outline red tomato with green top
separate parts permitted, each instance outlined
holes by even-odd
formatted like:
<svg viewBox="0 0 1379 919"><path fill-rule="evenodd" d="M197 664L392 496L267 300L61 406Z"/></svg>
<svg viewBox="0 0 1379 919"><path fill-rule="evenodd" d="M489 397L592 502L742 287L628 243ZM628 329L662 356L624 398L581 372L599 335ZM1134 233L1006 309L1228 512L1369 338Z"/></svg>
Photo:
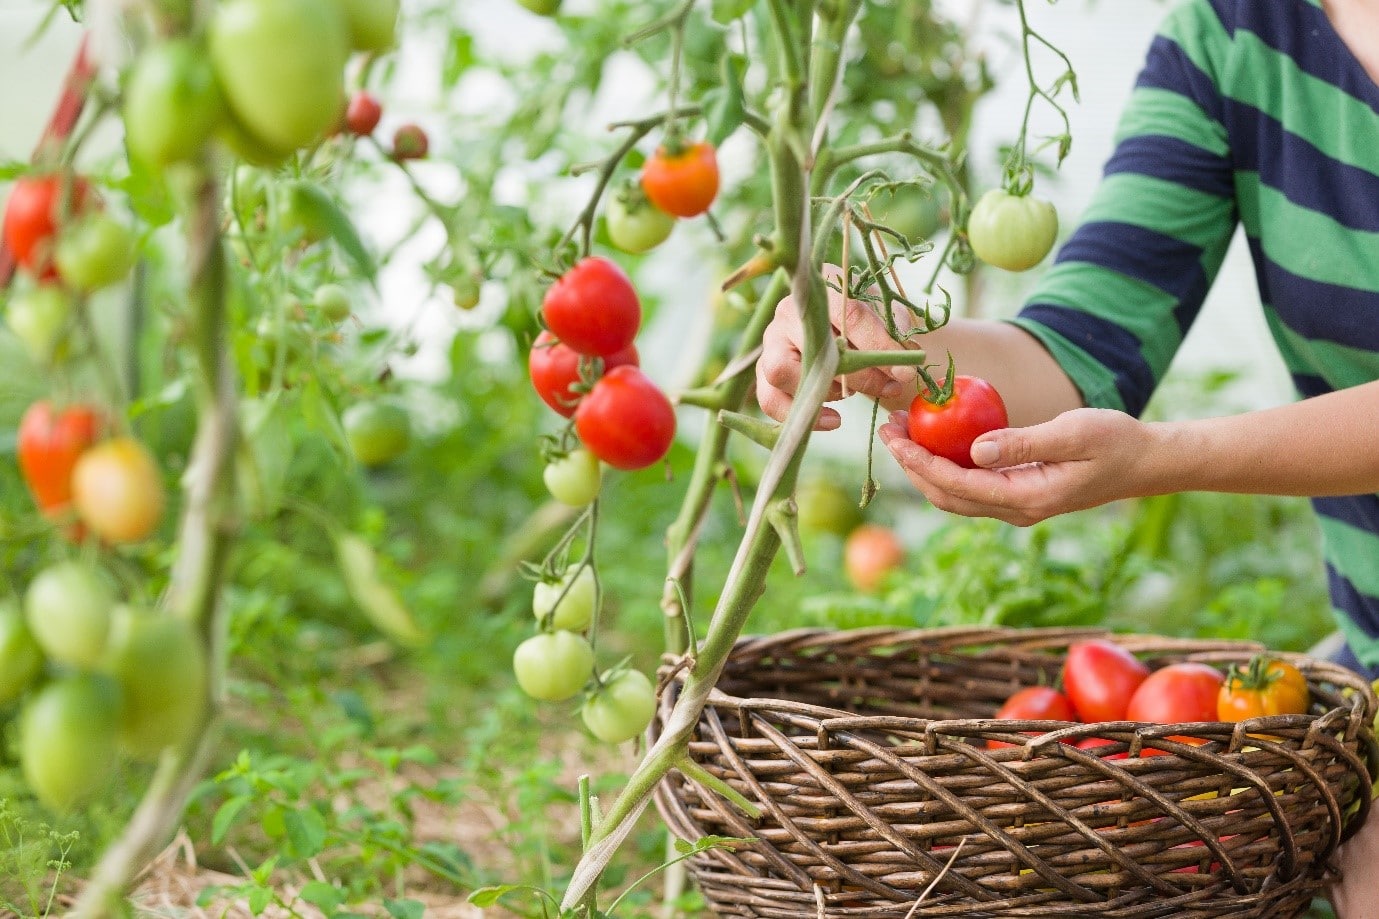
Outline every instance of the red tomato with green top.
<svg viewBox="0 0 1379 919"><path fill-rule="evenodd" d="M96 409L88 405L76 404L57 410L49 401L39 401L29 407L21 419L17 435L17 453L20 469L37 506L46 514L52 516L62 513L70 506L72 499L72 474L78 460L103 434L104 419Z"/></svg>
<svg viewBox="0 0 1379 919"><path fill-rule="evenodd" d="M675 151L663 146L645 163L642 173L642 186L648 199L664 213L683 218L694 217L707 211L717 196L720 180L715 148L709 143L701 141Z"/></svg>
<svg viewBox="0 0 1379 919"><path fill-rule="evenodd" d="M940 401L935 401L927 389L915 398L909 407L908 420L909 437L915 443L965 468L977 468L970 455L973 442L984 433L1008 427L1008 417L1005 405L999 393L990 383L977 377L959 375L954 378L952 393Z"/></svg>
<svg viewBox="0 0 1379 919"><path fill-rule="evenodd" d="M1078 720L1076 713L1067 697L1051 687L1035 686L1019 690L1010 696L995 715L996 719L1074 722ZM986 744L988 749L998 749L1016 745L989 739ZM1026 732L1027 736L1039 736L1037 732Z"/></svg>
<svg viewBox="0 0 1379 919"><path fill-rule="evenodd" d="M574 416L576 432L586 447L603 462L622 470L636 470L652 465L665 456L674 440L676 421L673 405L657 386L636 367L624 365L611 370L581 399Z"/></svg>
<svg viewBox="0 0 1379 919"><path fill-rule="evenodd" d="M1074 643L1069 649L1063 671L1063 684L1066 693L1080 719L1086 723L1125 721L1127 708L1136 691L1149 675L1148 667L1123 648L1103 638Z"/></svg>
<svg viewBox="0 0 1379 919"><path fill-rule="evenodd" d="M572 389L580 380L580 354L559 341L548 331L543 330L535 341L529 355L529 369L534 388L543 401L555 411L565 417L571 417L582 394ZM605 372L619 366L639 366L639 356L635 345L630 344L625 348L603 359Z"/></svg>
<svg viewBox="0 0 1379 919"><path fill-rule="evenodd" d="M594 256L583 259L558 279L548 291L543 301L542 314L546 327L563 343L580 354L605 357L616 354L632 344L640 327L642 315L640 302L632 284L620 267L606 258Z"/></svg>
<svg viewBox="0 0 1379 919"><path fill-rule="evenodd" d="M51 277L53 273L54 236L59 228L73 217L81 214L97 205L97 199L85 178L65 173L20 178L14 183L6 207L3 224L4 243L19 265L42 277Z"/></svg>

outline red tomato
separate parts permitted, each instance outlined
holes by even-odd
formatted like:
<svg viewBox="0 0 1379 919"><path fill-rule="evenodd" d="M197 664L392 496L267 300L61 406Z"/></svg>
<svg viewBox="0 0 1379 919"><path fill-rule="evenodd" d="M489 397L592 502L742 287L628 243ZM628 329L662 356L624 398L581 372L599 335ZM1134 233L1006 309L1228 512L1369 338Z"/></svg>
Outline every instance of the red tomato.
<svg viewBox="0 0 1379 919"><path fill-rule="evenodd" d="M954 380L952 395L940 403L930 402L928 390L915 397L910 406L908 426L910 439L934 453L966 468L977 468L970 455L972 444L983 433L1008 427L1008 416L1002 398L991 384L979 378L959 375Z"/></svg>
<svg viewBox="0 0 1379 919"><path fill-rule="evenodd" d="M1082 739L1075 744L1076 748L1082 750L1090 750L1099 747L1113 744L1117 742L1106 738L1093 736ZM1128 757L1128 753L1123 752L1106 757L1106 759L1122 759Z"/></svg>
<svg viewBox="0 0 1379 919"><path fill-rule="evenodd" d="M611 356L632 344L641 323L641 306L635 290L624 272L612 261L596 256L583 259L556 281L544 297L542 313L546 325L557 338L578 353L593 356Z"/></svg>
<svg viewBox="0 0 1379 919"><path fill-rule="evenodd" d="M79 458L101 436L104 425L102 416L94 408L84 405L72 405L58 411L48 401L39 401L30 406L22 416L17 435L17 454L21 471L38 508L50 516L59 514L70 505L72 498L72 472Z"/></svg>
<svg viewBox="0 0 1379 919"><path fill-rule="evenodd" d="M1035 686L1019 690L1010 696L994 716L998 719L1019 720L1060 721L1073 722L1078 720L1070 701L1061 693L1049 687ZM1010 747L1016 745L989 739L986 744L988 750ZM1026 732L1028 736L1038 736L1038 732Z"/></svg>
<svg viewBox="0 0 1379 919"><path fill-rule="evenodd" d="M1101 638L1073 644L1069 649L1063 671L1063 686L1081 720L1089 723L1124 720L1129 703L1136 690L1150 674L1148 668L1131 654L1112 642Z"/></svg>
<svg viewBox="0 0 1379 919"><path fill-rule="evenodd" d="M45 278L52 275L53 238L59 226L72 217L92 208L96 201L90 185L84 178L63 173L18 179L14 184L6 208L3 226L4 242L18 264Z"/></svg>
<svg viewBox="0 0 1379 919"><path fill-rule="evenodd" d="M392 157L399 161L425 158L429 151L429 138L424 129L417 125L408 123L398 127L394 136Z"/></svg>
<svg viewBox="0 0 1379 919"><path fill-rule="evenodd" d="M1222 673L1207 664L1188 662L1169 665L1153 673L1140 684L1131 699L1125 715L1127 720L1167 724L1217 721L1217 699L1225 679ZM1187 743L1200 743L1195 738L1175 736L1168 739ZM1155 755L1165 752L1147 747L1142 755Z"/></svg>
<svg viewBox="0 0 1379 919"><path fill-rule="evenodd" d="M610 370L581 400L574 415L576 432L590 452L609 465L625 470L634 470L652 465L666 455L674 438L676 423L674 409L668 398L637 367L625 365Z"/></svg>
<svg viewBox="0 0 1379 919"><path fill-rule="evenodd" d="M859 590L870 593L880 585L887 573L898 567L904 561L905 549L895 532L884 526L869 524L856 527L848 536L844 545L844 569L849 581Z"/></svg>
<svg viewBox="0 0 1379 919"><path fill-rule="evenodd" d="M368 136L372 134L381 120L382 108L377 99L367 91L358 91L351 97L346 110L345 119L346 129L352 134L358 136Z"/></svg>
<svg viewBox="0 0 1379 919"><path fill-rule="evenodd" d="M579 368L581 355L559 341L549 331L543 330L535 341L529 355L529 369L533 384L538 394L549 407L566 418L572 416L581 394L571 388L581 380ZM639 356L635 346L630 343L627 347L603 359L605 372L619 366L639 366Z"/></svg>
<svg viewBox="0 0 1379 919"><path fill-rule="evenodd" d="M714 146L702 141L686 147L677 153L661 146L642 168L642 186L648 198L660 211L679 217L694 217L707 211L717 195L719 187L719 171Z"/></svg>

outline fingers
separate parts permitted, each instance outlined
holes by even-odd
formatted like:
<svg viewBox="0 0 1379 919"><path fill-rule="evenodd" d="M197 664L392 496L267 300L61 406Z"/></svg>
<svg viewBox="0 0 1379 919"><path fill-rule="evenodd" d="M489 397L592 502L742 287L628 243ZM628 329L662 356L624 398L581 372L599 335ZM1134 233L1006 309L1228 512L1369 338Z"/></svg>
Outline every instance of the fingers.
<svg viewBox="0 0 1379 919"><path fill-rule="evenodd" d="M1036 462L1064 462L1088 459L1088 439L1077 412L1069 412L1045 423L1028 427L1005 429L984 434L974 442L971 454L973 462L980 466L990 468L1004 468Z"/></svg>

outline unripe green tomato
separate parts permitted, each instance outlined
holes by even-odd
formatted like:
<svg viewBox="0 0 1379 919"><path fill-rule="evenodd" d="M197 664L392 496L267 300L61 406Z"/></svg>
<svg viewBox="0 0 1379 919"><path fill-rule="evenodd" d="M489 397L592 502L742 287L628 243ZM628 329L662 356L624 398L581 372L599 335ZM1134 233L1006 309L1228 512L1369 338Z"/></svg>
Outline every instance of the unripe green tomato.
<svg viewBox="0 0 1379 919"><path fill-rule="evenodd" d="M136 259L136 240L133 231L120 221L103 212L96 212L83 217L62 230L56 247L55 261L62 280L76 290L90 292L118 283L129 275Z"/></svg>
<svg viewBox="0 0 1379 919"><path fill-rule="evenodd" d="M357 460L366 467L380 466L392 461L405 452L410 442L410 417L406 409L390 401L375 400L357 403L346 410L342 420L349 445Z"/></svg>
<svg viewBox="0 0 1379 919"><path fill-rule="evenodd" d="M248 139L269 150L288 152L311 144L334 126L344 108L344 70L349 51L349 28L339 0L227 0L217 7L209 28L209 55L230 113Z"/></svg>
<svg viewBox="0 0 1379 919"><path fill-rule="evenodd" d="M114 599L111 589L91 568L75 561L54 564L40 572L30 584L25 596L25 614L29 628L41 648L54 661L79 668L90 669L99 665L105 654Z"/></svg>
<svg viewBox="0 0 1379 919"><path fill-rule="evenodd" d="M479 272L470 272L461 270L448 280L452 291L453 301L456 307L462 310L468 311L477 307L480 302L483 277Z"/></svg>
<svg viewBox="0 0 1379 919"><path fill-rule="evenodd" d="M384 52L396 45L396 30L400 4L398 0L340 0L347 22L352 50L366 52Z"/></svg>
<svg viewBox="0 0 1379 919"><path fill-rule="evenodd" d="M844 537L861 522L862 515L857 502L836 482L823 478L812 478L800 483L796 491L799 524L802 530L818 532L827 532Z"/></svg>
<svg viewBox="0 0 1379 919"><path fill-rule="evenodd" d="M603 686L585 702L581 712L584 723L595 737L606 743L615 744L631 740L644 732L655 714L656 704L655 690L649 678L643 672L628 669L604 676Z"/></svg>
<svg viewBox="0 0 1379 919"><path fill-rule="evenodd" d="M585 448L576 448L564 457L550 461L543 472L543 480L547 488L556 500L573 507L584 507L591 503L598 495L601 485L601 466L599 460Z"/></svg>
<svg viewBox="0 0 1379 919"><path fill-rule="evenodd" d="M548 16L554 16L558 11L561 4L561 0L518 0L519 4L527 9L539 15Z"/></svg>
<svg viewBox="0 0 1379 919"><path fill-rule="evenodd" d="M619 248L630 253L643 253L651 250L666 240L674 229L675 218L661 211L651 204L639 188L624 188L610 197L607 204L606 219L610 240Z"/></svg>
<svg viewBox="0 0 1379 919"><path fill-rule="evenodd" d="M65 811L95 794L109 780L117 764L117 723L119 715L119 692L115 683L107 677L90 674L76 674L58 680L44 687L30 699L23 712L20 724L20 759L24 775L30 787L41 802L54 810Z"/></svg>
<svg viewBox="0 0 1379 919"><path fill-rule="evenodd" d="M55 284L44 284L13 295L8 305L6 315L7 325L23 345L27 354L36 364L47 366L66 358L67 329L75 308L74 298L70 292Z"/></svg>
<svg viewBox="0 0 1379 919"><path fill-rule="evenodd" d="M528 695L539 700L553 702L564 701L578 694L592 675L594 666L594 654L588 641L580 635L567 631L537 634L523 641L514 652L513 667L518 684Z"/></svg>
<svg viewBox="0 0 1379 919"><path fill-rule="evenodd" d="M206 711L206 651L189 622L170 615L136 611L124 605L115 609L109 643L108 667L121 689L118 732L119 743L126 752L141 760L153 760L167 747L189 740Z"/></svg>
<svg viewBox="0 0 1379 919"><path fill-rule="evenodd" d="M337 284L325 284L318 287L314 295L313 302L324 318L333 323L340 323L351 315L351 302L348 292L341 286Z"/></svg>
<svg viewBox="0 0 1379 919"><path fill-rule="evenodd" d="M589 565L574 565L566 571L561 581L556 583L540 582L535 585L533 592L533 613L539 622L551 616L551 625L556 629L574 632L581 632L588 628L593 620L597 597L597 584L593 567Z"/></svg>
<svg viewBox="0 0 1379 919"><path fill-rule="evenodd" d="M188 39L172 39L154 45L143 52L135 63L123 94L123 110L127 147L134 157L155 168L192 160L211 137L224 113L223 104L212 66L204 48Z"/></svg>
<svg viewBox="0 0 1379 919"><path fill-rule="evenodd" d="M989 264L1011 271L1023 271L1033 267L1043 260L1053 247L1058 231L1057 212L1050 202L1030 196L1015 197L1000 189L992 189L982 196L970 214L968 224L968 237L975 255Z"/></svg>
<svg viewBox="0 0 1379 919"><path fill-rule="evenodd" d="M44 661L43 653L18 607L13 604L0 605L0 706L6 705L19 698L42 672Z"/></svg>
<svg viewBox="0 0 1379 919"><path fill-rule="evenodd" d="M248 164L265 169L274 169L280 166L292 155L293 151L278 148L252 135L228 113L217 126L216 135L229 149L236 156Z"/></svg>

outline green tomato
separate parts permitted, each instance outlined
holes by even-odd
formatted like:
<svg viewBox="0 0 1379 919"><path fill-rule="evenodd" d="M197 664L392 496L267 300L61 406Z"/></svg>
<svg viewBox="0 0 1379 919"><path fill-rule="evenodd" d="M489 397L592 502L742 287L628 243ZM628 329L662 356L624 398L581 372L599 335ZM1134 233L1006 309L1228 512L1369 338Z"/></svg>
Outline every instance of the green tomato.
<svg viewBox="0 0 1379 919"><path fill-rule="evenodd" d="M548 490L556 500L573 507L585 507L598 497L601 485L601 466L597 457L584 448L576 448L564 457L549 462L543 472L543 480Z"/></svg>
<svg viewBox="0 0 1379 919"><path fill-rule="evenodd" d="M55 284L44 284L14 295L9 302L6 314L7 325L23 345L28 355L37 365L48 366L65 358L67 349L67 328L76 306L71 292Z"/></svg>
<svg viewBox="0 0 1379 919"><path fill-rule="evenodd" d="M144 51L134 65L123 94L123 110L127 147L134 157L155 168L192 160L210 139L223 115L223 104L212 66L204 48L188 39L172 39L155 45Z"/></svg>
<svg viewBox="0 0 1379 919"><path fill-rule="evenodd" d="M348 25L352 50L375 53L386 51L396 45L396 30L400 4L398 0L340 0Z"/></svg>
<svg viewBox="0 0 1379 919"><path fill-rule="evenodd" d="M230 113L248 140L267 150L288 152L311 144L333 127L344 109L344 70L349 51L349 28L338 0L228 0L217 7L209 28L209 55Z"/></svg>
<svg viewBox="0 0 1379 919"><path fill-rule="evenodd" d="M561 4L561 0L518 0L519 4L533 12L545 16L554 16L558 11Z"/></svg>
<svg viewBox="0 0 1379 919"><path fill-rule="evenodd" d="M76 674L50 683L31 698L22 715L20 725L20 760L26 780L40 801L53 810L66 811L99 791L111 777L117 764L117 723L119 715L119 691L115 683L106 677L89 674Z"/></svg>
<svg viewBox="0 0 1379 919"><path fill-rule="evenodd" d="M982 196L970 214L968 224L968 238L976 255L989 264L1011 271L1023 271L1035 266L1045 258L1053 247L1058 231L1057 212L1050 202L1030 196L1015 197L1000 189L992 189Z"/></svg>
<svg viewBox="0 0 1379 919"><path fill-rule="evenodd" d="M522 642L514 652L513 667L518 684L528 695L539 700L554 702L566 700L578 694L593 673L594 656L590 643L583 637L568 630L536 635Z"/></svg>
<svg viewBox="0 0 1379 919"><path fill-rule="evenodd" d="M869 203L872 216L876 222L889 227L904 236L912 245L932 237L943 225L942 208L938 197L932 190L913 185L901 185L878 192Z"/></svg>
<svg viewBox="0 0 1379 919"><path fill-rule="evenodd" d="M801 530L832 533L839 536L845 536L861 522L861 512L856 501L835 481L823 478L812 478L800 483L796 491L796 499L798 510L798 520Z"/></svg>
<svg viewBox="0 0 1379 919"><path fill-rule="evenodd" d="M89 670L99 665L105 656L114 599L110 587L89 567L74 560L53 565L40 572L30 584L25 596L25 613L29 627L39 645L53 661Z"/></svg>
<svg viewBox="0 0 1379 919"><path fill-rule="evenodd" d="M410 442L410 417L407 411L395 403L383 399L353 404L345 411L342 421L350 448L359 462L368 467L380 466L392 461L405 452Z"/></svg>
<svg viewBox="0 0 1379 919"><path fill-rule="evenodd" d="M0 605L0 705L5 705L19 698L43 670L44 656L18 607L12 604Z"/></svg>
<svg viewBox="0 0 1379 919"><path fill-rule="evenodd" d="M109 645L108 667L122 690L117 734L122 748L138 759L153 760L166 748L191 738L206 710L206 662L205 648L188 621L168 615L139 612L123 605L114 612Z"/></svg>
<svg viewBox="0 0 1379 919"><path fill-rule="evenodd" d="M134 265L136 254L136 241L134 233L125 224L103 212L98 212L83 217L63 230L57 244L55 255L56 266L63 281L76 290L90 292L118 283L126 278Z"/></svg>
<svg viewBox="0 0 1379 919"><path fill-rule="evenodd" d="M621 743L641 735L651 722L656 710L655 690L649 678L640 671L628 669L604 675L603 684L584 704L581 713L585 725L595 737L606 743L614 744Z"/></svg>
<svg viewBox="0 0 1379 919"><path fill-rule="evenodd" d="M645 195L635 183L628 183L608 199L606 214L607 227L610 239L618 248L630 253L643 253L655 248L668 238L675 226L675 218L661 211L648 201Z"/></svg>
<svg viewBox="0 0 1379 919"><path fill-rule="evenodd" d="M341 286L337 284L324 284L317 288L314 295L313 302L324 318L333 323L341 323L352 314L351 300L347 291Z"/></svg>
<svg viewBox="0 0 1379 919"><path fill-rule="evenodd" d="M448 280L452 292L453 302L457 308L468 311L477 307L480 303L483 277L481 273L461 270Z"/></svg>
<svg viewBox="0 0 1379 919"><path fill-rule="evenodd" d="M576 565L569 567L559 582L540 582L535 585L533 593L533 612L538 621L544 622L549 617L554 628L574 632L580 632L588 628L593 620L597 599L597 582L592 565Z"/></svg>

